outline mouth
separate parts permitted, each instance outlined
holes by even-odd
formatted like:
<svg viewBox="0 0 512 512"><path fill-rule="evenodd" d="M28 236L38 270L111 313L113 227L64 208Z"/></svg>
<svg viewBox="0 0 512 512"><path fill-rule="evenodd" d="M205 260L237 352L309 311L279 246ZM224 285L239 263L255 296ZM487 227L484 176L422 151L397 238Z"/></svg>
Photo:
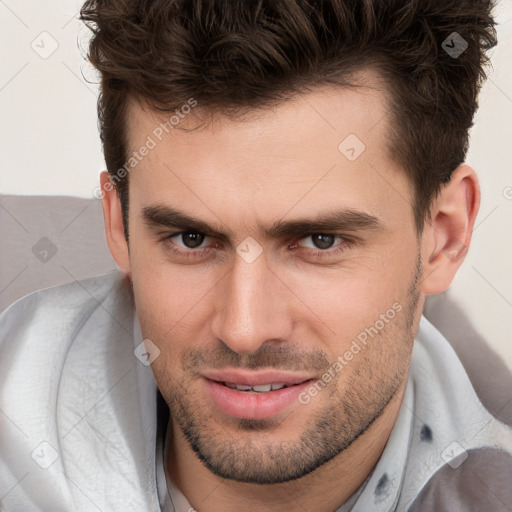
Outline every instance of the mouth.
<svg viewBox="0 0 512 512"><path fill-rule="evenodd" d="M272 383L268 384L256 385L252 386L244 384L239 384L228 382L222 382L221 384L231 389L235 389L239 391L250 393L267 393L273 391L279 390L288 387L296 385L294 384L289 385L282 383Z"/></svg>
<svg viewBox="0 0 512 512"><path fill-rule="evenodd" d="M309 375L294 375L281 372L262 372L258 373L237 371L235 372L211 372L203 376L206 392L211 400L213 407L223 414L233 418L258 419L271 418L299 405L298 395L308 387L314 379Z"/></svg>

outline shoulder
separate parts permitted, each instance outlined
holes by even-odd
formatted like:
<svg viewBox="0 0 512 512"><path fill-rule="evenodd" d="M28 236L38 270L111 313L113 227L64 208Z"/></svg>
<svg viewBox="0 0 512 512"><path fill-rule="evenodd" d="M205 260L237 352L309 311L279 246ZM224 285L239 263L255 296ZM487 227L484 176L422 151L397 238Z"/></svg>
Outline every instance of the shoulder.
<svg viewBox="0 0 512 512"><path fill-rule="evenodd" d="M411 374L414 385L414 409L415 417L401 499L402 511L419 512L455 512L470 511L503 512L511 510L512 498L512 429L498 420L484 407L477 394L464 367L450 344L434 326L422 318L411 363Z"/></svg>
<svg viewBox="0 0 512 512"><path fill-rule="evenodd" d="M38 291L18 300L0 315L0 494L17 510L30 508L29 503L51 503L44 510L75 510L70 500L75 491L65 477L73 471L73 481L77 482L79 477L91 479L87 465L98 452L105 461L106 447L101 448L100 437L122 439L122 433L109 425L119 405L111 405L117 395L109 401L101 401L111 386L110 379L120 380L119 373L125 371L133 358L131 324L133 319L131 287L120 271ZM107 477L96 468L98 484ZM133 393L133 377L125 393ZM135 424L137 417L135 412L130 421ZM89 421L79 423L87 414ZM75 457L76 446L82 447ZM129 453L124 456L129 461Z"/></svg>
<svg viewBox="0 0 512 512"><path fill-rule="evenodd" d="M412 503L408 512L461 512L474 511L501 512L509 511L512 503L512 454L504 450L489 447L470 450L452 462L441 467L430 479Z"/></svg>
<svg viewBox="0 0 512 512"><path fill-rule="evenodd" d="M69 334L74 324L78 324L100 305L115 288L121 286L124 278L121 272L115 271L109 273L40 290L21 298L8 307L0 316L0 350L7 350L8 346L17 343L22 339L26 339L33 335L32 340L49 332L53 334L52 338L55 342Z"/></svg>
<svg viewBox="0 0 512 512"><path fill-rule="evenodd" d="M27 389L30 397L34 392L33 387L29 385L37 374L39 381L51 382L54 387L58 385L59 376L64 366L69 352L89 319L93 318L96 325L100 325L103 317L111 319L104 305L105 301L114 305L123 296L125 301L128 293L121 293L125 280L122 273L116 271L110 273L41 290L21 298L4 311L0 316L0 383L1 395L4 400L8 390L17 390L18 396L22 390Z"/></svg>

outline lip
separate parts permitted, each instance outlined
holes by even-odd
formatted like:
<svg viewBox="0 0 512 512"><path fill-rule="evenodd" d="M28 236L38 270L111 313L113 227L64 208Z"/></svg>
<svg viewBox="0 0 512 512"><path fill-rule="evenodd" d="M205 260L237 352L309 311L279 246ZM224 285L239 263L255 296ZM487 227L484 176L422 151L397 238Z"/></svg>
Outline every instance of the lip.
<svg viewBox="0 0 512 512"><path fill-rule="evenodd" d="M260 372L256 374L249 372L236 371L211 372L203 378L207 393L215 407L221 412L231 417L257 420L270 418L282 413L291 407L300 405L298 397L310 384L312 378L278 372ZM283 383L289 386L278 390L274 390L266 393L251 393L226 387L222 382L230 382L252 386L273 383Z"/></svg>
<svg viewBox="0 0 512 512"><path fill-rule="evenodd" d="M299 384L305 381L313 378L313 376L307 374L303 374L272 370L255 372L254 370L214 370L202 373L202 376L207 379L219 382L230 382L238 384L248 385L252 386L273 383L283 383L290 386Z"/></svg>

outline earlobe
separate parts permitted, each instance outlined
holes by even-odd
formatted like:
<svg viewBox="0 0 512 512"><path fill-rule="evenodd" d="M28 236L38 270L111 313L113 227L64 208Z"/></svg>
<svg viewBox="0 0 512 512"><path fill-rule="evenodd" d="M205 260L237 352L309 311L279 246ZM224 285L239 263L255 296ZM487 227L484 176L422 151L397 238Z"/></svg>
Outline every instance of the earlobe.
<svg viewBox="0 0 512 512"><path fill-rule="evenodd" d="M105 232L108 246L112 256L122 272L128 275L130 274L130 264L128 243L125 238L124 233L123 215L120 201L116 190L110 179L108 171L103 171L100 175L105 228Z"/></svg>
<svg viewBox="0 0 512 512"><path fill-rule="evenodd" d="M448 288L465 258L469 248L473 229L480 202L480 190L477 176L474 170L466 165L461 165L453 173L449 182L443 186L431 209L431 221L426 224L422 238L423 280L421 286L423 294L434 294L442 292Z"/></svg>

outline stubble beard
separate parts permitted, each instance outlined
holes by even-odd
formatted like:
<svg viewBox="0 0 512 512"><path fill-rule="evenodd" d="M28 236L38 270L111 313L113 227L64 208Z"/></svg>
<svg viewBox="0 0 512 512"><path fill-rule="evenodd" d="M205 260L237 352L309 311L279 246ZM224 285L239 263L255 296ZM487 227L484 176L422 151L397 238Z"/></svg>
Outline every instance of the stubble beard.
<svg viewBox="0 0 512 512"><path fill-rule="evenodd" d="M415 334L415 323L420 295L419 286L422 259L418 258L414 277L411 283L403 313L398 313L395 319L396 325L386 332L387 327L369 343L375 346L366 348L353 359L360 359L359 369L354 373L354 378L340 386L338 381L343 377L345 369L330 384L319 394L330 393L328 404L310 418L302 434L295 440L273 440L281 424L306 411L309 405L296 406L289 416L278 421L274 419L253 420L233 418L228 429L201 408L200 403L190 392L185 378L169 386L166 398L171 414L171 421L181 432L194 452L207 468L217 476L235 481L262 485L288 482L305 476L340 454L365 432L384 411L400 387L406 374L409 361L409 349L412 345ZM388 358L387 371L383 371L382 358ZM388 345L397 347L395 352L387 353ZM368 357L371 350L378 350L380 357L374 353L372 358ZM268 360L272 353L267 352L265 356Z"/></svg>

